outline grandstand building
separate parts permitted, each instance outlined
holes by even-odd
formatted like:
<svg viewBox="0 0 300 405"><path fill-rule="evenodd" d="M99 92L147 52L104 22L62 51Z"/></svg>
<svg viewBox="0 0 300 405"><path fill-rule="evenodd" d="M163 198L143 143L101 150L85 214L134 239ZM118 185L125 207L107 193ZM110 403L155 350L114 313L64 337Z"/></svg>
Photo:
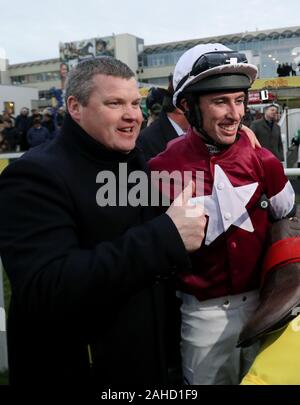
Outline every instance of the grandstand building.
<svg viewBox="0 0 300 405"><path fill-rule="evenodd" d="M66 62L70 66L83 58L95 54L111 54L128 64L136 73L138 81L150 85L167 86L169 74L173 72L174 67L179 58L186 50L195 45L204 43L219 42L235 50L245 53L249 62L258 66L259 72L259 78L254 84L253 89L268 89L275 90L278 100L292 106L300 106L300 26L241 33L173 42L151 45L144 45L144 40L128 33L102 38L96 38L69 43L59 45L60 58L9 65L8 70L9 83L1 83L38 88L40 101L46 103L52 98L50 89L62 87L61 74L61 65ZM278 77L278 66L287 63L291 68L291 75L284 77ZM100 53L105 51L110 53Z"/></svg>

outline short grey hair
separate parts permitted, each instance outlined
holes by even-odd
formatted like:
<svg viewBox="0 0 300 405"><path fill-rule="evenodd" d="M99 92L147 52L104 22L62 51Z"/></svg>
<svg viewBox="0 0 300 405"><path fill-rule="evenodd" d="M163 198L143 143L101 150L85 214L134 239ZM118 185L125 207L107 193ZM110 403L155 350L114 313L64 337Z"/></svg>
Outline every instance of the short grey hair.
<svg viewBox="0 0 300 405"><path fill-rule="evenodd" d="M101 56L87 59L80 62L73 68L72 68L68 74L65 87L65 96L66 106L68 97L73 96L78 100L81 105L86 106L93 91L95 86L93 79L95 75L100 74L128 79L129 79L135 76L132 70L124 63L119 60L109 56Z"/></svg>
<svg viewBox="0 0 300 405"><path fill-rule="evenodd" d="M274 104L271 104L269 105L265 107L264 106L263 112L266 113L270 108L275 107L277 111L278 112L279 112L279 108L278 105Z"/></svg>

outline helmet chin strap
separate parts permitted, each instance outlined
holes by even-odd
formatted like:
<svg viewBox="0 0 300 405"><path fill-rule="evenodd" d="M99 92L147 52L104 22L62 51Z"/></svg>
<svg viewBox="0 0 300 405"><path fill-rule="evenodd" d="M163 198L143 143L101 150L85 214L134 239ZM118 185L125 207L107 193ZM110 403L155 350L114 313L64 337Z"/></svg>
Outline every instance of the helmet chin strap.
<svg viewBox="0 0 300 405"><path fill-rule="evenodd" d="M185 98L187 103L188 109L185 109L184 113L188 121L192 127L192 128L196 130L197 134L202 138L205 143L213 145L219 146L207 133L203 128L202 125L203 121L202 119L202 115L199 106L198 107L199 101L199 95L190 94L186 94Z"/></svg>

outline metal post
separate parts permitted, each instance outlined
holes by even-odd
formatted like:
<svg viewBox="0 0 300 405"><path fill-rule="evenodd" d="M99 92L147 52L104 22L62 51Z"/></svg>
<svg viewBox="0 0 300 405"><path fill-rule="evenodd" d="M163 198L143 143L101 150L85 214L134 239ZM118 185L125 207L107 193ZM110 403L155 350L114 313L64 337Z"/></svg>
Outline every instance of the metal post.
<svg viewBox="0 0 300 405"><path fill-rule="evenodd" d="M4 305L4 299L3 278L3 269L1 259L0 257L0 372L5 371L8 369L7 347L6 332L6 319Z"/></svg>
<svg viewBox="0 0 300 405"><path fill-rule="evenodd" d="M289 110L287 106L286 108L286 135L287 143L287 147L288 149L290 145L289 144L289 119L288 114L289 116Z"/></svg>

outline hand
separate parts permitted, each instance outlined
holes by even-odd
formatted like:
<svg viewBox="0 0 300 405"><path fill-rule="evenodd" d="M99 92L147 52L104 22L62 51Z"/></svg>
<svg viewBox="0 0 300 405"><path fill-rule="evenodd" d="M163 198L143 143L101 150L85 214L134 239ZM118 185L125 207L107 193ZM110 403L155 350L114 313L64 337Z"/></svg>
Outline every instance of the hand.
<svg viewBox="0 0 300 405"><path fill-rule="evenodd" d="M192 252L200 248L205 235L205 228L207 220L204 214L204 208L201 204L193 205L188 201L193 195L195 188L195 183L191 181L181 194L178 195L169 208L166 213L172 220L177 228L178 231L188 252Z"/></svg>
<svg viewBox="0 0 300 405"><path fill-rule="evenodd" d="M299 237L300 233L300 206L297 206L296 216L291 218L282 219L274 223L271 228L270 235L270 243L271 245L280 240L282 240L288 238L292 238Z"/></svg>
<svg viewBox="0 0 300 405"><path fill-rule="evenodd" d="M249 128L247 126L243 125L242 125L241 129L245 132L248 137L252 147L255 149L255 147L261 148L261 145L256 137L255 133Z"/></svg>

